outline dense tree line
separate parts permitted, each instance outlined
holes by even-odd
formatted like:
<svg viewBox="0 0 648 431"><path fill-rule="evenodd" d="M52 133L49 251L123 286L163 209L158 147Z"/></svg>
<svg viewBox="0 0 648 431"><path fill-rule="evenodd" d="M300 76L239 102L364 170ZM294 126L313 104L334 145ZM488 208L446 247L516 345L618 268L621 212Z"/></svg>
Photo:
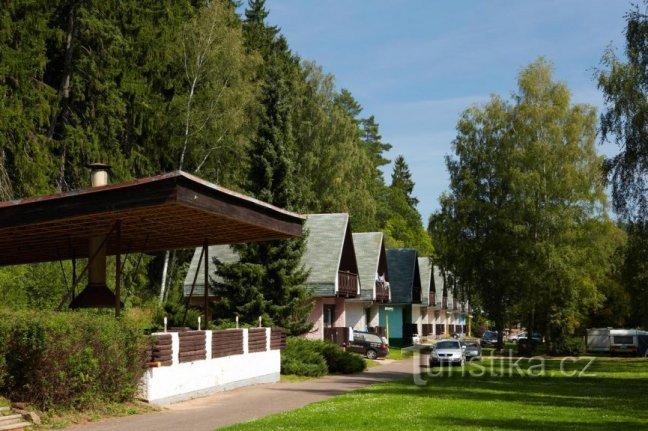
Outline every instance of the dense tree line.
<svg viewBox="0 0 648 431"><path fill-rule="evenodd" d="M87 162L101 161L113 165L111 180L115 182L179 169L298 212L348 212L355 231L386 229L388 244L418 247L424 254L431 251L430 239L424 233L411 185L399 183L401 176L411 182L405 161L399 159L391 187L386 182L381 171L389 162L385 154L392 146L381 139L377 119L365 113L349 91L336 89L334 78L314 63L304 61L292 51L279 29L267 23L268 12L263 0L250 0L242 17L237 12L235 1L215 0L80 2L73 0L7 2L0 11L0 198L8 199L87 187ZM306 294L298 288L305 275L297 263L304 243L298 241L246 247L245 257L250 266L244 275L238 268L239 282L268 277L281 287L276 298L265 291L266 301L280 308L291 302L296 308ZM140 266L136 256L125 262L130 303L137 304L155 298L179 300L179 285L187 259L186 252L144 257ZM24 295L27 283L49 307L65 289L67 262L0 269L1 291L16 307L35 303ZM284 308L267 312L280 320L297 318ZM36 288L46 281L56 280L50 290Z"/></svg>

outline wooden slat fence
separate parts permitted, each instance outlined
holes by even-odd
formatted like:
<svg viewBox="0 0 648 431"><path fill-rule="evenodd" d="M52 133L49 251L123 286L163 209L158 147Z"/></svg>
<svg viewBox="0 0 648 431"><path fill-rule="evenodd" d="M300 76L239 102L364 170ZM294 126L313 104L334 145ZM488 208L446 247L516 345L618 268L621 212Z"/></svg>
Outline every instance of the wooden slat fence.
<svg viewBox="0 0 648 431"><path fill-rule="evenodd" d="M159 335L153 336L152 348L147 352L148 354L149 362L159 362L159 366L168 366L172 365L172 358L173 354L172 347L172 339L170 334Z"/></svg>
<svg viewBox="0 0 648 431"><path fill-rule="evenodd" d="M212 333L212 358L217 358L234 355L239 355L244 353L243 338L243 330L239 329L228 329L226 330L214 330Z"/></svg>
<svg viewBox="0 0 648 431"><path fill-rule="evenodd" d="M207 359L206 358L206 338L205 331L184 331L178 333L179 339L179 362L181 363Z"/></svg>
<svg viewBox="0 0 648 431"><path fill-rule="evenodd" d="M266 351L267 346L266 333L266 328L252 328L248 330L248 351L249 353Z"/></svg>
<svg viewBox="0 0 648 431"><path fill-rule="evenodd" d="M285 350L286 346L286 331L282 328L271 328L271 335L270 346L271 350Z"/></svg>

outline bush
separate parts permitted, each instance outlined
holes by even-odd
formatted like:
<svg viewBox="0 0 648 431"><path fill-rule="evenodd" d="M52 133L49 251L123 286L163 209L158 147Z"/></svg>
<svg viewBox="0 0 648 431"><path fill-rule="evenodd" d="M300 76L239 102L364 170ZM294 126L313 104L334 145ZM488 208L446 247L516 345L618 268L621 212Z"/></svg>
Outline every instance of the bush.
<svg viewBox="0 0 648 431"><path fill-rule="evenodd" d="M578 356L585 351L585 345L583 337L568 337L557 341L551 354L555 355L564 356Z"/></svg>
<svg viewBox="0 0 648 431"><path fill-rule="evenodd" d="M320 351L326 361L330 374L350 374L363 371L366 367L366 363L362 357L345 351L337 345L327 342L322 342Z"/></svg>
<svg viewBox="0 0 648 431"><path fill-rule="evenodd" d="M300 338L288 338L286 348L282 355L282 373L316 377L324 375L328 373L337 374L348 374L363 371L366 367L366 363L363 358L343 350L338 346L328 342L302 339Z"/></svg>
<svg viewBox="0 0 648 431"><path fill-rule="evenodd" d="M126 401L134 397L139 380L143 374L146 351L150 343L140 327L127 318L116 320L112 314L83 311L57 313L53 312L22 312L0 311L0 394L14 401L28 402L44 410L55 407L84 408L97 403Z"/></svg>

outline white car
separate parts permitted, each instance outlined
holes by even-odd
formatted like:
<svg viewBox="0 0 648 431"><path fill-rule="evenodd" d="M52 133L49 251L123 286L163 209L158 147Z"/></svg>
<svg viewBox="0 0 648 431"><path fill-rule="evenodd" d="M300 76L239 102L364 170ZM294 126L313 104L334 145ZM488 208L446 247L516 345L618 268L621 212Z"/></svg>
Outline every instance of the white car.
<svg viewBox="0 0 648 431"><path fill-rule="evenodd" d="M438 340L433 347L429 360L430 367L444 363L453 364L457 364L463 366L465 363L465 353L460 342L455 339Z"/></svg>

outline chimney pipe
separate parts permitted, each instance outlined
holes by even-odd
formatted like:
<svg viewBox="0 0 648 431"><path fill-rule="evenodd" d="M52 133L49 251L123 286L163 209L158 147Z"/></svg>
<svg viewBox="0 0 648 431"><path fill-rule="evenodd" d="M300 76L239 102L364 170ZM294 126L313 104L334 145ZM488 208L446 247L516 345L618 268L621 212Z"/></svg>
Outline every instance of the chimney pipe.
<svg viewBox="0 0 648 431"><path fill-rule="evenodd" d="M71 308L111 308L115 306L115 297L112 291L108 287L106 283L106 266L107 246L106 235L88 238L88 258L93 259L89 262L88 275L88 284L84 290L74 299L70 305ZM99 187L108 185L108 172L112 166L101 163L93 163L86 166L91 170L91 183L92 187Z"/></svg>
<svg viewBox="0 0 648 431"><path fill-rule="evenodd" d="M91 187L98 187L108 185L108 173L111 167L110 165L101 163L93 163L86 166L91 169Z"/></svg>

